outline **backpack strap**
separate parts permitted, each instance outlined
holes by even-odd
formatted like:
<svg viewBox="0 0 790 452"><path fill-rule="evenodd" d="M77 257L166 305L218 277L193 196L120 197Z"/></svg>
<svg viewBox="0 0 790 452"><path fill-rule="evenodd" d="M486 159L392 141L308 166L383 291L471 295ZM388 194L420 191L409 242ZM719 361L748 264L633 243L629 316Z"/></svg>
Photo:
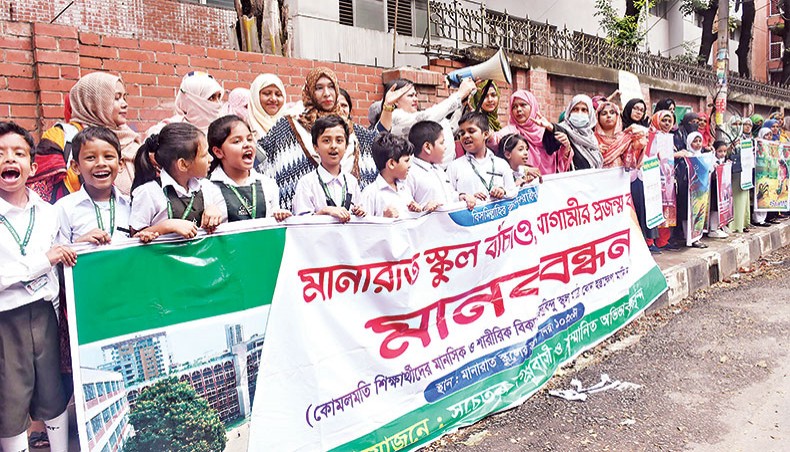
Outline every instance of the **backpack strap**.
<svg viewBox="0 0 790 452"><path fill-rule="evenodd" d="M64 159L68 168L68 166L72 158L72 142L75 136L79 133L79 129L75 126L69 123L59 122L55 124L62 129L64 133L64 144L63 149Z"/></svg>

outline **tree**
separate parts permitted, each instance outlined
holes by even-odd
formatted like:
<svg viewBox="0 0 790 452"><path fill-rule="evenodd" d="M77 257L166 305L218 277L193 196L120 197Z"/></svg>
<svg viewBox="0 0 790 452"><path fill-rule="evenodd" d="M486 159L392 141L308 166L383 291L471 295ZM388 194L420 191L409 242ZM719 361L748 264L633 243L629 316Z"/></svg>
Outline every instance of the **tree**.
<svg viewBox="0 0 790 452"><path fill-rule="evenodd" d="M738 69L739 75L747 78L751 76L749 61L749 56L751 48L753 32L753 28L756 10L755 9L754 0L736 0L736 12L739 4L743 7L741 19L741 32L739 40L739 44L735 54L738 56Z"/></svg>
<svg viewBox="0 0 790 452"><path fill-rule="evenodd" d="M718 38L718 32L714 32L713 29L718 8L718 0L682 0L680 11L685 15L691 15L695 13L700 13L702 17L702 29L701 40L697 60L698 64L703 65L707 64L711 53L712 47Z"/></svg>
<svg viewBox="0 0 790 452"><path fill-rule="evenodd" d="M658 0L626 0L626 9L623 17L619 17L616 10L612 5L611 0L596 0L596 7L597 11L594 15L599 18L599 22L604 31L609 42L615 45L632 49L636 49L640 43L642 43L647 34L640 32L640 27L642 23L642 16L640 13L645 7L649 8L655 5Z"/></svg>
<svg viewBox="0 0 790 452"><path fill-rule="evenodd" d="M206 400L200 398L189 384L180 382L175 377L164 379L149 387L142 390L130 415L130 420L135 432L124 447L124 451L136 452L159 451L219 452L225 448L226 440L225 429L216 411L211 408Z"/></svg>

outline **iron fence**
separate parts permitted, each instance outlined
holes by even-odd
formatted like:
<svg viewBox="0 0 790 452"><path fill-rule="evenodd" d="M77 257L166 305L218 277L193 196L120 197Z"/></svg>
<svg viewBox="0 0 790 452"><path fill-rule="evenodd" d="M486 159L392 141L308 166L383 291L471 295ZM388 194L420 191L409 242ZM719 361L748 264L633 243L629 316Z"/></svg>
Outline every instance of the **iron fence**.
<svg viewBox="0 0 790 452"><path fill-rule="evenodd" d="M429 30L426 48L445 49L441 46L431 45L433 37L454 42L454 49L448 49L459 56L465 47L474 46L504 49L509 52L527 55L536 55L618 70L625 70L638 74L660 79L711 87L716 85L716 77L711 66L690 64L658 55L615 46L603 38L531 20L489 10L482 6L478 9L463 8L457 0L450 3L430 0L428 11ZM728 78L729 90L762 96L790 102L790 90L779 85L741 77L732 73Z"/></svg>

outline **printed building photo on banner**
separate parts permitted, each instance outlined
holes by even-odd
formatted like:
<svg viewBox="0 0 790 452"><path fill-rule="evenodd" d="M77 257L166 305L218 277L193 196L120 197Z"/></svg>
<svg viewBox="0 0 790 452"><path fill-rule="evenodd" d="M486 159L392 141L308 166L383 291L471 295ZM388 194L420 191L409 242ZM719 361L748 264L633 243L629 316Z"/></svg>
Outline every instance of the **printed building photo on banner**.
<svg viewBox="0 0 790 452"><path fill-rule="evenodd" d="M755 211L786 211L790 205L790 196L788 192L788 175L787 154L790 154L790 147L775 141L769 141L757 139L755 149L756 158L755 165Z"/></svg>
<svg viewBox="0 0 790 452"><path fill-rule="evenodd" d="M705 154L695 157L685 157L688 169L688 201L686 233L687 242L687 246L691 246L693 242L701 238L706 227L710 207L711 187L711 175L714 163L713 154Z"/></svg>
<svg viewBox="0 0 790 452"><path fill-rule="evenodd" d="M87 452L176 450L246 452L249 422L255 397L273 291L282 257L285 228L247 229L230 224L228 232L191 240L140 245L136 240L79 253L79 264L65 271L78 433L79 450Z"/></svg>

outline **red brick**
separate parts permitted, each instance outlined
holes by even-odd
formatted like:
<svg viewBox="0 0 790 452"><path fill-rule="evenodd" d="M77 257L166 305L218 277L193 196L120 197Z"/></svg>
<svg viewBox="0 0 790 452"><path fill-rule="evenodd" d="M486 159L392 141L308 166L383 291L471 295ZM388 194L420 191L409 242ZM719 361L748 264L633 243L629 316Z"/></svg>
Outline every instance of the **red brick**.
<svg viewBox="0 0 790 452"><path fill-rule="evenodd" d="M304 68L313 68L314 66L314 62L312 61L300 59L293 59L288 62L285 64L290 64L292 66ZM324 63L318 62L318 66L322 67L326 67Z"/></svg>
<svg viewBox="0 0 790 452"><path fill-rule="evenodd" d="M58 92L41 92L40 97L41 103L47 105L63 105L64 101L65 94Z"/></svg>
<svg viewBox="0 0 790 452"><path fill-rule="evenodd" d="M93 33L85 32L81 32L79 35L79 42L83 44L92 45L99 45L101 41L101 36L97 34Z"/></svg>
<svg viewBox="0 0 790 452"><path fill-rule="evenodd" d="M250 70L250 64L246 62L242 62L227 60L220 60L220 66L222 69L238 71L245 71L245 72Z"/></svg>
<svg viewBox="0 0 790 452"><path fill-rule="evenodd" d="M11 104L23 104L34 105L36 102L36 97L35 92L29 91L13 91L5 90L0 92L0 104L4 103Z"/></svg>
<svg viewBox="0 0 790 452"><path fill-rule="evenodd" d="M237 72L233 71L215 70L209 71L213 77L222 83L222 81L234 81L238 80Z"/></svg>
<svg viewBox="0 0 790 452"><path fill-rule="evenodd" d="M138 112L138 117L142 120L146 120L159 121L169 116L172 116L172 112L167 110L159 109L139 109Z"/></svg>
<svg viewBox="0 0 790 452"><path fill-rule="evenodd" d="M109 47L82 46L80 50L81 56L85 56L103 58L118 58L118 50L114 48Z"/></svg>
<svg viewBox="0 0 790 452"><path fill-rule="evenodd" d="M107 70L121 72L121 73L128 72L135 72L140 71L140 65L142 64L136 61L120 60L105 60L103 63L103 68Z"/></svg>
<svg viewBox="0 0 790 452"><path fill-rule="evenodd" d="M9 63L0 63L0 74L7 76L12 76L31 77L33 73L31 65L27 64L28 65Z"/></svg>
<svg viewBox="0 0 790 452"><path fill-rule="evenodd" d="M15 118L37 118L38 116L37 107L34 105L11 105L10 111L10 115ZM62 112L62 106L61 109Z"/></svg>
<svg viewBox="0 0 790 452"><path fill-rule="evenodd" d="M60 39L58 42L58 46L59 50L69 52L78 52L80 48L80 44L77 40L71 39Z"/></svg>
<svg viewBox="0 0 790 452"><path fill-rule="evenodd" d="M82 56L80 60L80 66L83 68L98 69L102 69L102 61L101 59Z"/></svg>
<svg viewBox="0 0 790 452"><path fill-rule="evenodd" d="M373 67L365 66L359 66L355 69L358 74L373 75L380 75L382 71L381 69Z"/></svg>
<svg viewBox="0 0 790 452"><path fill-rule="evenodd" d="M59 37L77 39L78 35L77 29L73 27L62 25L50 24L38 22L33 24L33 29L36 36L41 35Z"/></svg>
<svg viewBox="0 0 790 452"><path fill-rule="evenodd" d="M171 76L159 75L156 77L157 81L155 84L159 86L172 87L179 87L182 81L182 77L176 76Z"/></svg>
<svg viewBox="0 0 790 452"><path fill-rule="evenodd" d="M11 119L10 116L10 105L0 105L0 118Z"/></svg>
<svg viewBox="0 0 790 452"><path fill-rule="evenodd" d="M80 68L76 66L63 66L60 68L61 78L67 79L76 80L80 78Z"/></svg>
<svg viewBox="0 0 790 452"><path fill-rule="evenodd" d="M238 51L240 52L236 52L236 59L242 61L246 61L254 63L262 63L265 59L264 55L256 53L248 52L244 52Z"/></svg>
<svg viewBox="0 0 790 452"><path fill-rule="evenodd" d="M32 52L23 50L5 50L5 62L12 63L19 63L32 64L33 60Z"/></svg>
<svg viewBox="0 0 790 452"><path fill-rule="evenodd" d="M173 44L171 43L154 41L140 40L139 45L140 49L153 51L158 52L166 52L168 53L173 52Z"/></svg>
<svg viewBox="0 0 790 452"><path fill-rule="evenodd" d="M123 49L118 50L119 59L151 62L155 62L155 54L150 51L129 50Z"/></svg>
<svg viewBox="0 0 790 452"><path fill-rule="evenodd" d="M158 106L159 104L158 98L148 97L135 96L129 98L128 102L131 107L138 108L150 108Z"/></svg>
<svg viewBox="0 0 790 452"><path fill-rule="evenodd" d="M32 24L25 22L5 22L5 33L10 36L23 36L28 37L32 36Z"/></svg>
<svg viewBox="0 0 790 452"><path fill-rule="evenodd" d="M40 35L36 35L33 39L34 46L37 48L44 49L57 50L57 42L56 38L49 36Z"/></svg>
<svg viewBox="0 0 790 452"><path fill-rule="evenodd" d="M156 53L156 62L161 63L174 64L189 65L189 57L185 55L181 55L162 53Z"/></svg>
<svg viewBox="0 0 790 452"><path fill-rule="evenodd" d="M22 38L6 36L0 36L0 48L12 49L21 50L32 50L32 45L30 39L24 37Z"/></svg>
<svg viewBox="0 0 790 452"><path fill-rule="evenodd" d="M256 76L260 74L267 73L275 73L278 69L273 65L269 64L255 63L251 63L250 66L250 72L254 73Z"/></svg>
<svg viewBox="0 0 790 452"><path fill-rule="evenodd" d="M29 131L34 132L37 130L37 119L29 118L19 118L21 119L10 118L20 126L24 128Z"/></svg>
<svg viewBox="0 0 790 452"><path fill-rule="evenodd" d="M205 47L196 46L194 45L174 44L174 51L178 54L182 54L190 56L198 56L203 57L206 55L206 51Z"/></svg>
<svg viewBox="0 0 790 452"><path fill-rule="evenodd" d="M233 50L220 49L214 48L207 48L206 50L208 58L217 58L223 60L237 60L237 52Z"/></svg>
<svg viewBox="0 0 790 452"><path fill-rule="evenodd" d="M176 72L172 65L166 64L152 63L144 62L140 64L140 68L141 72L147 73L167 75L172 75Z"/></svg>
<svg viewBox="0 0 790 452"><path fill-rule="evenodd" d="M36 71L38 76L44 78L60 78L60 65L52 64L45 64L43 63L36 66Z"/></svg>
<svg viewBox="0 0 790 452"><path fill-rule="evenodd" d="M167 98L171 99L175 97L176 90L174 88L154 86L141 86L141 96L152 97Z"/></svg>
<svg viewBox="0 0 790 452"><path fill-rule="evenodd" d="M217 69L220 67L219 60L212 58L190 57L190 65L196 69Z"/></svg>
<svg viewBox="0 0 790 452"><path fill-rule="evenodd" d="M157 79L156 75L150 74L129 72L130 73L123 74L122 78L126 84L139 84L150 85L157 84Z"/></svg>
<svg viewBox="0 0 790 452"><path fill-rule="evenodd" d="M52 79L39 79L39 87L41 91L53 91L68 92L73 86L75 82L70 80Z"/></svg>
<svg viewBox="0 0 790 452"><path fill-rule="evenodd" d="M47 105L43 105L41 108L42 114L41 116L45 118L63 118L64 107L61 105L55 105L51 106Z"/></svg>
<svg viewBox="0 0 790 452"><path fill-rule="evenodd" d="M37 88L36 80L32 78L22 78L8 77L7 80L7 89L13 90L28 91L35 91Z"/></svg>
<svg viewBox="0 0 790 452"><path fill-rule="evenodd" d="M112 47L125 48L135 49L139 47L137 39L117 37L115 36L106 36L106 35L102 37L102 46Z"/></svg>

